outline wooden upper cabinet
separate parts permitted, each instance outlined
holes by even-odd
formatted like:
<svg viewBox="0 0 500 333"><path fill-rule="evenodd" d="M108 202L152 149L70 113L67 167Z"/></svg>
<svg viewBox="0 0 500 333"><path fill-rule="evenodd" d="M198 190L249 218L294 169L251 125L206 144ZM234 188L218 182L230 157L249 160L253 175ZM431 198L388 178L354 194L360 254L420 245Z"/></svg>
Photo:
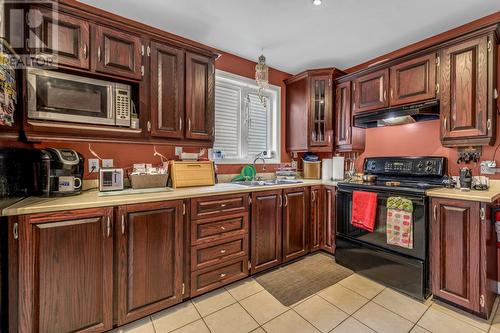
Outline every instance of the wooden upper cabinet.
<svg viewBox="0 0 500 333"><path fill-rule="evenodd" d="M36 56L47 57L54 56L53 61L58 65L68 66L85 69L89 69L89 35L89 22L80 18L58 12L40 8L36 8L41 14L41 21L30 35L29 45L30 49Z"/></svg>
<svg viewBox="0 0 500 333"><path fill-rule="evenodd" d="M389 68L381 70L355 78L353 87L354 91L354 113L369 111L390 106L389 105L389 100L387 95L389 75Z"/></svg>
<svg viewBox="0 0 500 333"><path fill-rule="evenodd" d="M95 29L93 52L93 57L95 65L95 71L135 79L142 79L141 66L141 39L137 36L132 35L128 33L97 25Z"/></svg>
<svg viewBox="0 0 500 333"><path fill-rule="evenodd" d="M281 264L282 260L282 212L283 198L281 190L274 190L270 191L261 191L252 193L251 219L251 238L250 242L251 246L251 274L256 273Z"/></svg>
<svg viewBox="0 0 500 333"><path fill-rule="evenodd" d="M117 269L117 291L118 295L117 310L119 325L141 318L182 301L183 264L183 201L169 201L167 202L131 205L119 207L115 225L115 232L118 246Z"/></svg>
<svg viewBox="0 0 500 333"><path fill-rule="evenodd" d="M365 131L364 129L353 126L352 101L351 81L348 81L337 84L335 96L335 121L336 125L335 136L335 150L338 152L342 152L363 151L365 146Z"/></svg>
<svg viewBox="0 0 500 333"><path fill-rule="evenodd" d="M151 121L152 125L151 132L152 136L171 138L183 138L184 108L184 50L170 46L153 42L151 45Z"/></svg>
<svg viewBox="0 0 500 333"><path fill-rule="evenodd" d="M314 76L310 77L309 85L310 89L309 108L309 147L323 147L330 151L333 149L333 123L332 90L332 75L322 75L320 76Z"/></svg>
<svg viewBox="0 0 500 333"><path fill-rule="evenodd" d="M308 112L309 94L306 93L308 84L307 80L303 79L299 79L291 82L286 81L286 111L287 115L286 120L286 150L292 152L303 152L308 151L309 126L308 121L309 117Z"/></svg>
<svg viewBox="0 0 500 333"><path fill-rule="evenodd" d="M430 231L431 239L430 247L431 269L431 287L434 295L475 312L480 312L480 228L481 224L480 218L480 203L476 202L445 199L431 199L431 227Z"/></svg>
<svg viewBox="0 0 500 333"><path fill-rule="evenodd" d="M19 265L19 332L59 333L68 332L102 332L112 329L113 323L113 253L112 208L57 212L56 213L31 215L22 217L20 222L19 245L20 250Z"/></svg>
<svg viewBox="0 0 500 333"><path fill-rule="evenodd" d="M441 55L440 103L441 121L441 138L444 145L450 146L457 145L490 144L494 142L495 125L493 87L497 83L493 81L496 61L496 42L493 35L472 39L443 49Z"/></svg>
<svg viewBox="0 0 500 333"><path fill-rule="evenodd" d="M434 53L409 60L400 64L390 67L390 105L392 106L417 102L435 98L436 94L436 55Z"/></svg>
<svg viewBox="0 0 500 333"><path fill-rule="evenodd" d="M186 126L185 137L189 139L194 139L212 141L214 135L215 99L215 75L214 62L213 58L196 54L190 52L186 52Z"/></svg>
<svg viewBox="0 0 500 333"><path fill-rule="evenodd" d="M283 210L283 262L286 262L295 259L304 255L308 252L308 238L309 229L308 206L306 189L302 187L300 188L285 189L283 192L284 209Z"/></svg>

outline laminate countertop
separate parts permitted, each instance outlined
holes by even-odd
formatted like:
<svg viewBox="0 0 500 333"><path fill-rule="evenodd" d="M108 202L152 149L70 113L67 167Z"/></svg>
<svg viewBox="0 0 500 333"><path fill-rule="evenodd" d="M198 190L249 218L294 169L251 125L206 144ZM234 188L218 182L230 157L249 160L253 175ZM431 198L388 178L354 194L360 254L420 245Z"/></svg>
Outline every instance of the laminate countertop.
<svg viewBox="0 0 500 333"><path fill-rule="evenodd" d="M500 199L500 180L490 180L490 186L488 190L482 191L475 190L465 191L455 188L451 189L445 188L440 188L432 189L425 192L429 197L444 198L462 200L475 201L479 202L492 203L499 199Z"/></svg>
<svg viewBox="0 0 500 333"><path fill-rule="evenodd" d="M91 190L85 191L81 194L73 196L48 198L40 197L29 197L6 208L1 211L1 216L8 216L55 212L59 211L113 206L182 199L220 195L245 193L278 189L291 188L304 186L325 185L335 186L338 183L333 181L311 180L304 179L302 183L274 185L258 186L251 187L243 185L228 183L223 183L212 186L194 187L173 189L169 191L136 194L116 195L110 195L100 196L98 190Z"/></svg>

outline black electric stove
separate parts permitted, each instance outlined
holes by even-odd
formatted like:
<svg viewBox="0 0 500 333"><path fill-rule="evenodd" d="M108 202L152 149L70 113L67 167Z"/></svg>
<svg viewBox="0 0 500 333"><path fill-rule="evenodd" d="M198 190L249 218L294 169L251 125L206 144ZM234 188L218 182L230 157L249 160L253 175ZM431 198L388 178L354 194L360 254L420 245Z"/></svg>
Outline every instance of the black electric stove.
<svg viewBox="0 0 500 333"><path fill-rule="evenodd" d="M446 169L446 157L374 157L365 159L363 167L364 174L377 175L377 181L373 183L355 182L339 182L337 193L337 220L336 259L338 263L348 267L357 272L414 297L422 299L429 295L428 280L428 241L429 237L428 226L428 199L425 193L430 188L441 187ZM387 211L386 207L387 199L392 196L399 196L411 200L413 204L413 248L409 249L387 244L386 233ZM352 194L356 191L373 192L377 194L378 199L375 229L371 232L352 226L351 222L352 200Z"/></svg>

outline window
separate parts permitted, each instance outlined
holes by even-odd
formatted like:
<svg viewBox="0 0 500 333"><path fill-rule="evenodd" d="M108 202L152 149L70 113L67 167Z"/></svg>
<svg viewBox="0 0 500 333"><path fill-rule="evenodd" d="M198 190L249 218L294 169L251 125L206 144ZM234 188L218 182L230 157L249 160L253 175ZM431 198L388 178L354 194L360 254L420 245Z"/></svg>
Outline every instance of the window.
<svg viewBox="0 0 500 333"><path fill-rule="evenodd" d="M222 151L224 158L220 163L252 163L257 153L267 151L266 160L271 163L280 163L280 87L272 86L264 91L264 104L258 96L258 89L254 80L217 70L216 75L215 100L215 136L214 149Z"/></svg>

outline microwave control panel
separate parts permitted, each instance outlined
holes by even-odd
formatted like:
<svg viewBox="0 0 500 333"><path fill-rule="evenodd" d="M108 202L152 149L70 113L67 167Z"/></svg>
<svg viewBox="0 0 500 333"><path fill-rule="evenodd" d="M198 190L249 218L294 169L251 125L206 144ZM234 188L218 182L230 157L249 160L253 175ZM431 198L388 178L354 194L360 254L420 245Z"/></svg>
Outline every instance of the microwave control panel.
<svg viewBox="0 0 500 333"><path fill-rule="evenodd" d="M123 88L118 86L115 90L115 109L116 125L130 127L131 105L131 92L129 87Z"/></svg>

